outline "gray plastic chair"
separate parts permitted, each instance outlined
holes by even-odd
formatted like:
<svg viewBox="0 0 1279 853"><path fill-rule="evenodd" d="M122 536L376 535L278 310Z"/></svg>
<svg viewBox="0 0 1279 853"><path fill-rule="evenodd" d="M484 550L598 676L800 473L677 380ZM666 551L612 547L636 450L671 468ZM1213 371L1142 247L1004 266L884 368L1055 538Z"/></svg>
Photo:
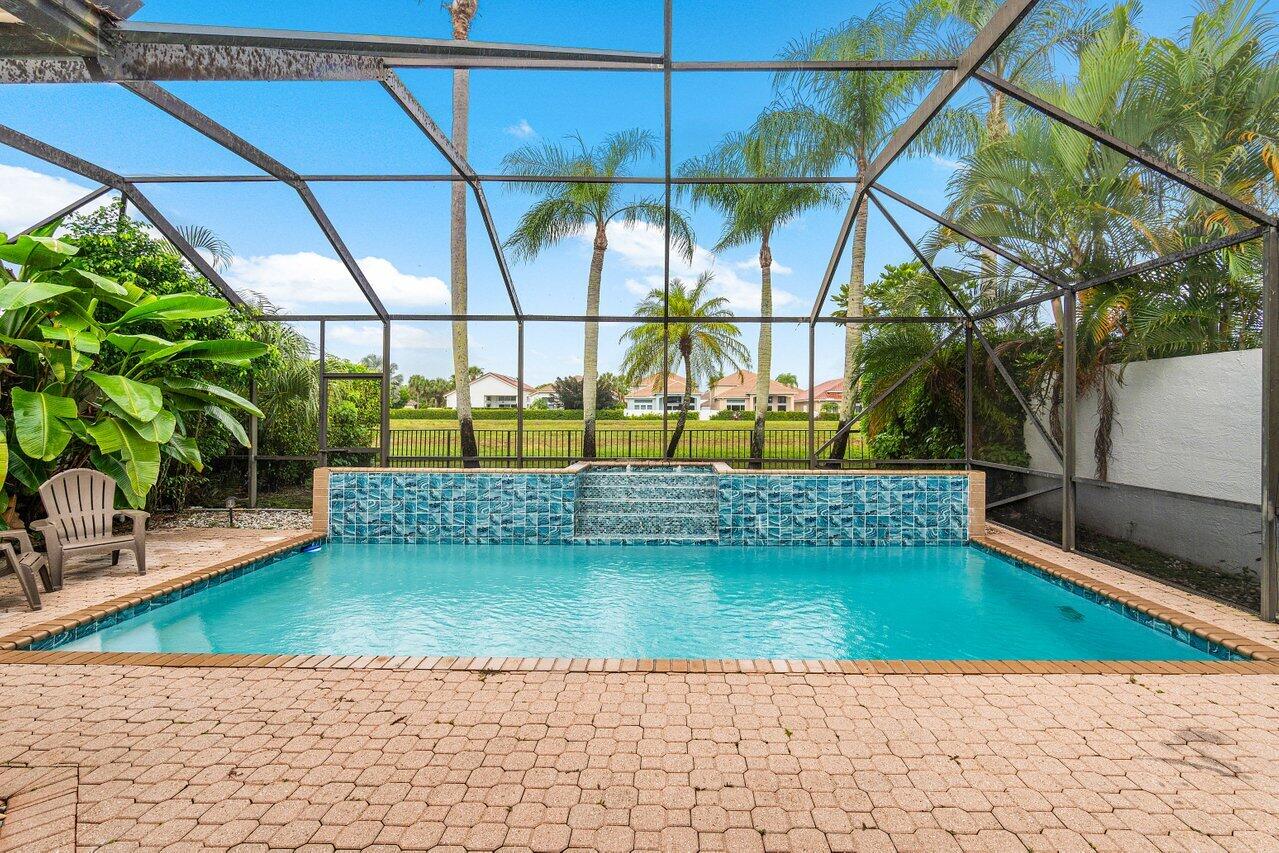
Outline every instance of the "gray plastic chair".
<svg viewBox="0 0 1279 853"><path fill-rule="evenodd" d="M64 559L69 554L92 554L111 551L113 565L117 564L122 549L134 552L139 574L145 574L145 523L150 514L136 510L115 510L114 505L117 486L110 476L91 469L72 469L54 476L40 487L39 494L48 518L34 522L30 528L40 531L45 538L51 580L55 589L61 589ZM132 519L132 534L114 535L113 522L118 516Z"/></svg>
<svg viewBox="0 0 1279 853"><path fill-rule="evenodd" d="M37 553L33 547L28 533L24 530L0 530L0 576L10 571L17 576L31 610L38 610L43 608L35 577L39 572L47 592L54 589L45 555Z"/></svg>

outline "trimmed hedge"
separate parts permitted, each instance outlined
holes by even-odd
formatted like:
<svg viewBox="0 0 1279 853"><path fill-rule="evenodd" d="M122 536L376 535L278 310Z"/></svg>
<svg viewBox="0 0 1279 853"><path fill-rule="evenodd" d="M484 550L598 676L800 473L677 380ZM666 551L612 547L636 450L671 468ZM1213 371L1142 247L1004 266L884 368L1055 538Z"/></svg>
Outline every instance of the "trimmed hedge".
<svg viewBox="0 0 1279 853"><path fill-rule="evenodd" d="M809 419L807 412L791 411L771 411L765 413L765 421L798 421L805 422ZM716 413L710 418L714 420L732 420L746 422L754 422L755 413L747 411L732 411L724 410ZM819 412L818 420L824 419Z"/></svg>

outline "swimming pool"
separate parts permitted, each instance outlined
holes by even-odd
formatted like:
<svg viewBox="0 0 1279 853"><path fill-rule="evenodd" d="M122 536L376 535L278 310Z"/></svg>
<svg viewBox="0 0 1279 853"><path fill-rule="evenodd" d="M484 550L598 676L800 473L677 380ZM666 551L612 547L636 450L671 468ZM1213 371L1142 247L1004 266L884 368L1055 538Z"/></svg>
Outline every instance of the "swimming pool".
<svg viewBox="0 0 1279 853"><path fill-rule="evenodd" d="M387 544L328 543L312 553L296 553L190 595L130 615L118 622L40 644L62 650L290 654L714 659L737 658L839 659L1206 660L1209 651L1176 638L1174 629L1107 601L1095 601L1063 582L1053 582L1031 568L974 545L846 547L759 547Z"/></svg>

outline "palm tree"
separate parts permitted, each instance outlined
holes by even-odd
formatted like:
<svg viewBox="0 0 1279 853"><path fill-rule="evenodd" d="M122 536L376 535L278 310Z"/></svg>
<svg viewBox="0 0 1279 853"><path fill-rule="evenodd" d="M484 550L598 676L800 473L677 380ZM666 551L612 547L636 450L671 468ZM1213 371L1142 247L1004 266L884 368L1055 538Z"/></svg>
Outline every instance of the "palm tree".
<svg viewBox="0 0 1279 853"><path fill-rule="evenodd" d="M1083 0L1046 0L1037 6L1034 13L1008 36L986 62L985 69L1024 88L1050 84L1054 78L1054 54L1063 48L1077 54L1102 26L1106 15L1100 10L1089 8ZM965 157L989 142L1005 138L1010 131L1007 96L992 87L986 87L985 94L963 101L953 101L926 125L917 142L925 151L948 157ZM917 0L909 12L928 22L920 30L941 35L927 40L923 52L932 56L959 56L999 7L999 0ZM998 307L1002 279L998 254L983 248L978 255L984 284L977 304L984 309ZM967 241L950 231L938 232L938 247L963 247Z"/></svg>
<svg viewBox="0 0 1279 853"><path fill-rule="evenodd" d="M1146 147L1246 201L1263 205L1274 201L1279 67L1260 47L1268 25L1247 0L1224 0L1197 15L1182 43L1147 39L1132 24L1129 7L1120 5L1080 55L1077 82L1036 88L1041 97L1135 145ZM951 183L951 217L1066 280L1079 280L1241 230L1251 224L1212 202L1155 178L1123 157L1039 116L1022 115L1006 137L992 141L969 156ZM1077 348L1079 392L1096 394L1099 415L1093 450L1099 477L1105 479L1115 414L1113 392L1118 368L1133 359L1242 346L1256 339L1258 247L1244 245L1165 270L1161 282L1123 280L1081 293ZM1054 349L1041 372L1052 384L1050 413L1055 420L1060 391L1060 351ZM1052 305L1060 328L1060 306Z"/></svg>
<svg viewBox="0 0 1279 853"><path fill-rule="evenodd" d="M834 202L842 195L836 186L818 184L744 183L722 184L692 184L688 189L695 204L708 204L722 213L724 224L715 251L758 241L761 278L760 316L771 316L773 312L771 269L773 262L771 239L778 230L807 210ZM749 133L730 134L710 154L687 161L679 170L683 177L765 177L792 174L793 161L766 133L773 119L766 114ZM754 427L751 438L751 467L761 467L764 452L765 416L770 398L772 334L771 323L761 321L759 331Z"/></svg>
<svg viewBox="0 0 1279 853"><path fill-rule="evenodd" d="M523 216L506 244L517 258L531 260L547 248L585 232L592 237L592 256L588 275L585 312L588 317L599 316L602 271L608 244L607 227L612 221L632 226L640 222L661 229L665 223L665 203L660 197L624 198L617 183L551 182L517 182L513 188L541 197ZM504 157L503 166L508 173L551 176L566 175L608 179L627 175L631 165L642 158L656 156L657 146L653 135L646 130L634 129L611 134L595 147L588 147L580 136L573 136L571 146L548 143L525 146ZM598 372L598 322L587 320L584 338L583 379L583 457L594 458L596 453L595 431ZM694 246L692 229L682 214L672 209L670 219L670 249L691 262Z"/></svg>
<svg viewBox="0 0 1279 853"><path fill-rule="evenodd" d="M787 106L775 112L771 132L798 154L798 162L814 173L823 174L849 162L859 173L864 173L870 161L913 107L913 97L929 80L927 75L906 71L866 72L824 72L781 73L775 81ZM838 26L792 43L782 55L786 60L865 60L898 59L909 56L921 18L917 15L902 16L882 5L861 18L853 18ZM863 203L854 224L847 317L864 316L865 261L869 206ZM856 322L845 325L844 390L838 414L841 427L852 418L858 391L855 382L862 331ZM842 459L846 450L847 430L831 448L831 458Z"/></svg>
<svg viewBox="0 0 1279 853"><path fill-rule="evenodd" d="M466 319L456 319L451 322L454 383L461 449L464 467L479 467L478 450L471 409L468 326ZM468 280L466 234L466 187L461 181L451 183L450 212L451 312L456 315L465 315L468 310ZM467 158L469 135L469 72L465 67L453 70L452 87L452 140L454 147L463 159ZM468 40L471 24L478 9L478 0L449 0L447 4L451 19L453 39L461 41Z"/></svg>
<svg viewBox="0 0 1279 853"><path fill-rule="evenodd" d="M750 366L750 352L739 339L740 330L728 320L734 316L725 297L708 297L706 292L713 279L713 273L709 271L700 274L691 289L680 279L670 280L668 310L663 309L665 295L663 289L655 288L636 307L634 315L658 319L667 316L694 318L685 322L669 323L669 334L661 322L650 322L628 329L620 339L629 345L622 364L627 381L633 383L643 376L668 370L670 365L682 361L685 375L685 388L675 429L671 435L665 455L669 459L674 457L685 427L691 396L699 380L705 379L709 385L712 378L722 374L726 366L737 369Z"/></svg>

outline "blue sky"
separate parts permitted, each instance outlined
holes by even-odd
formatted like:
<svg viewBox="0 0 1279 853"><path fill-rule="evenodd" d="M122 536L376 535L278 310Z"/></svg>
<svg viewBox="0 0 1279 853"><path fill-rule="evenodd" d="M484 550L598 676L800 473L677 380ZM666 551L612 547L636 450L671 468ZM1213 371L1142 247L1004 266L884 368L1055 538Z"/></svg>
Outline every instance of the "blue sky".
<svg viewBox="0 0 1279 853"><path fill-rule="evenodd" d="M443 172L444 161L374 83L187 83L167 87L299 172ZM227 276L237 286L256 290L295 313L369 311L293 192L275 184L149 185L147 194L175 223L208 225L228 242L238 256ZM503 156L520 145L581 134L589 144L616 130L638 127L662 134L662 79L657 73L473 71L470 160L478 171L499 171ZM256 170L121 89L106 85L0 87L0 121L123 174L249 174ZM426 313L447 311L448 185L321 183L314 190L392 311ZM792 41L871 8L871 3L819 0L799 4L747 0L676 0L673 44L677 59L771 59ZM437 0L222 2L147 0L137 20L449 37L448 17ZM661 51L661 0L482 0L472 34L475 39L650 51ZM771 74L676 74L673 86L674 163L706 151L726 133L746 127L772 98ZM774 239L776 314L806 314L811 306L844 210L839 206L808 213ZM79 195L89 183L6 149L0 149L0 230L17 230ZM531 263L511 266L526 312L581 313L590 248L586 240L571 240ZM615 233L604 276L603 312L629 313L646 288L661 284L661 234L637 231ZM675 269L686 277L713 267L720 290L741 314L756 313L759 275L753 247L713 252L721 223L712 212L692 212L699 250L693 264ZM581 370L581 324L527 324L527 376L534 384ZM414 323L393 328L393 358L406 374L446 375L450 370L447 323ZM470 238L471 311L493 314L510 310L496 267L473 207ZM935 157L899 161L884 183L938 210L953 167ZM515 373L515 324L472 325L472 361L486 368ZM449 71L403 71L406 82L442 126L449 127ZM776 328L773 369L807 378L807 327ZM1175 35L1196 7L1192 0L1150 2L1140 22L1152 34ZM381 349L376 323L333 326L329 336L335 351L354 357ZM871 219L868 276L910 252L876 216ZM509 234L529 201L497 184L486 188L500 235ZM839 375L843 355L837 328L818 333L817 381ZM621 326L601 329L601 368L617 369ZM895 210L915 237L927 232L923 219ZM636 173L660 175L660 159L638 165ZM756 326L746 325L742 335L753 350Z"/></svg>

